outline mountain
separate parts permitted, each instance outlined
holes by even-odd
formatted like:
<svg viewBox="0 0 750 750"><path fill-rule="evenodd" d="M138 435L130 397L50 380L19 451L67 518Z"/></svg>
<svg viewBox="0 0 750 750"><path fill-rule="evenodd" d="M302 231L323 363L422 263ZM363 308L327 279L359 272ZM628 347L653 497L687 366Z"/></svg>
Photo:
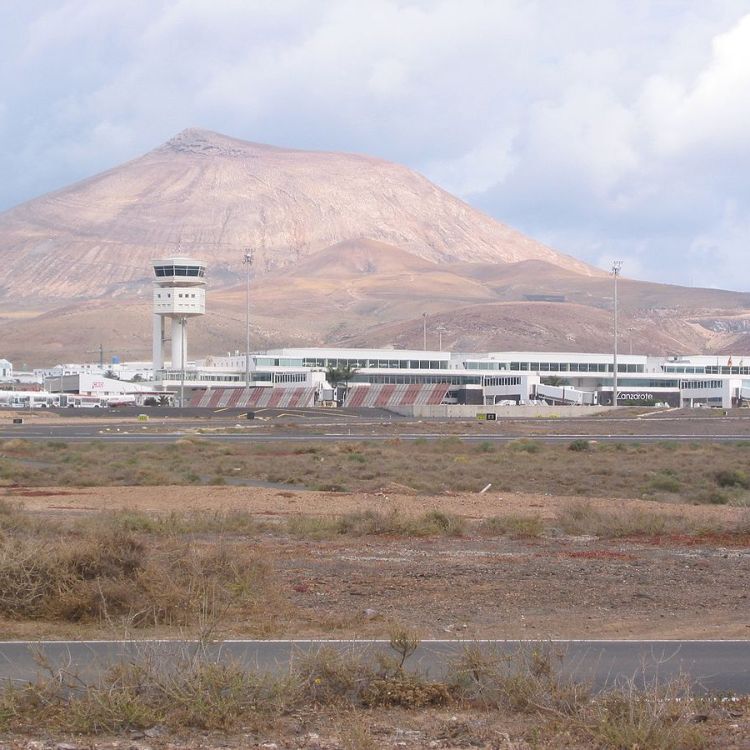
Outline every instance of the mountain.
<svg viewBox="0 0 750 750"><path fill-rule="evenodd" d="M444 346L457 350L539 349L608 351L611 346L612 280L607 274L538 243L480 213L404 167L366 156L300 151L250 143L202 130L188 130L138 159L0 214L0 353L20 365L94 359L97 346L130 359L150 356L151 259L179 253L205 259L209 266L206 316L190 323L190 352L192 356L238 349L244 340L245 290L242 254L247 246L255 250L251 301L253 347L287 345L422 346L423 313L428 315L429 346L436 346L436 326L445 326ZM750 295L719 290L687 288L620 279L621 347L641 353L736 352L750 344Z"/></svg>
<svg viewBox="0 0 750 750"><path fill-rule="evenodd" d="M598 273L586 264L556 252L477 211L405 167L367 156L293 150L246 142L204 130L188 129L140 158L0 214L0 307L24 294L27 304L61 304L73 297L134 294L150 276L150 260L179 253L207 259L214 282L226 284L241 277L243 248L254 248L258 275L293 266L308 256L341 241L364 238L394 245L409 253L434 262L465 261L499 263L538 259L585 274Z"/></svg>

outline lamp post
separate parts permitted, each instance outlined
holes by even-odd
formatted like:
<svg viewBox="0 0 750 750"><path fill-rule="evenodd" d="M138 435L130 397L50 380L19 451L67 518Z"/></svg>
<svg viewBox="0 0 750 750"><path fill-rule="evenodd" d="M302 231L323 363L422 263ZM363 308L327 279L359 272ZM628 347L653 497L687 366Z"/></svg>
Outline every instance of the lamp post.
<svg viewBox="0 0 750 750"><path fill-rule="evenodd" d="M180 374L180 409L184 408L185 404L185 339L186 319L181 317L179 326L180 332Z"/></svg>
<svg viewBox="0 0 750 750"><path fill-rule="evenodd" d="M426 328L427 313L424 311L422 315L423 319L423 350L426 351L427 349L427 326Z"/></svg>
<svg viewBox="0 0 750 750"><path fill-rule="evenodd" d="M439 337L439 351L442 352L442 334L448 330L446 327L441 324L441 325L437 326L436 330L437 330Z"/></svg>
<svg viewBox="0 0 750 750"><path fill-rule="evenodd" d="M251 268L253 261L253 251L247 248L243 257L243 263L246 267L246 336L245 369L245 384L249 389L250 383L250 282Z"/></svg>
<svg viewBox="0 0 750 750"><path fill-rule="evenodd" d="M629 352L631 356L633 353L633 333L636 329L634 327L630 327L628 328L629 336Z"/></svg>
<svg viewBox="0 0 750 750"><path fill-rule="evenodd" d="M618 280L623 262L618 260L613 262L611 270L613 277L613 286L614 284L613 297L614 302L613 311L613 396L612 405L617 406L618 380L618 363L617 359L618 349Z"/></svg>

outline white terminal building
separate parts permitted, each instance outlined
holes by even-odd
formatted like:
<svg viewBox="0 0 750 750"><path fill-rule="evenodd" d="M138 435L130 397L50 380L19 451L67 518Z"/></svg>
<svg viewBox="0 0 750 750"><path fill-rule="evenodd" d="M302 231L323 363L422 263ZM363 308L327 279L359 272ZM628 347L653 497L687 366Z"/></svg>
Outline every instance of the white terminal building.
<svg viewBox="0 0 750 750"><path fill-rule="evenodd" d="M185 385L193 390L192 405L218 407L267 405L290 405L281 393L283 389L307 390L303 405L310 406L322 400L331 385L325 382L327 368L349 366L357 369L347 387L344 405L353 407L376 406L384 408L459 404L485 406L539 403L562 405L612 405L613 363L612 354L557 352L509 352L463 353L415 350L320 348L283 348L250 355L251 389L244 388L245 354L237 352L190 362L185 372ZM750 358L734 363L731 358L710 356L650 357L641 355L618 355L617 405L712 406L727 408L750 401ZM176 389L182 373L165 368L159 375L165 388Z"/></svg>

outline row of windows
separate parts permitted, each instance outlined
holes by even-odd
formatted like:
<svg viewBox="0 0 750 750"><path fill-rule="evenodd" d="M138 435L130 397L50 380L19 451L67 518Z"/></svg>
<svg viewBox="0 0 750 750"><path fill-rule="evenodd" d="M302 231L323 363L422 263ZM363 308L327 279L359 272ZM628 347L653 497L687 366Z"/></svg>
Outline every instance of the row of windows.
<svg viewBox="0 0 750 750"><path fill-rule="evenodd" d="M742 366L706 366L705 370L706 374L742 375L750 375L750 367Z"/></svg>
<svg viewBox="0 0 750 750"><path fill-rule="evenodd" d="M288 383L293 382L298 383L302 383L306 382L306 373L273 373L273 383Z"/></svg>
<svg viewBox="0 0 750 750"><path fill-rule="evenodd" d="M360 369L364 368L375 369L447 369L448 363L444 360L414 360L392 359L355 359L333 358L305 358L301 363L307 367L340 367L347 366Z"/></svg>
<svg viewBox="0 0 750 750"><path fill-rule="evenodd" d="M606 363L567 363L545 362L510 362L510 370L538 372L599 372L601 373L613 371L613 365ZM618 373L639 373L644 372L644 365L638 364L628 364L618 363Z"/></svg>
<svg viewBox="0 0 750 750"><path fill-rule="evenodd" d="M157 266L154 268L156 277L171 277L175 276L190 277L204 277L205 273L205 267L199 266L190 266L171 265L167 266Z"/></svg>
<svg viewBox="0 0 750 750"><path fill-rule="evenodd" d="M264 366L285 367L302 367L302 359L282 358L256 357L255 360L258 367Z"/></svg>
<svg viewBox="0 0 750 750"><path fill-rule="evenodd" d="M196 294L179 293L175 296L178 298L189 298L194 299L196 298ZM166 293L164 298L171 298L171 293ZM157 292L157 298L162 299L162 294Z"/></svg>
<svg viewBox="0 0 750 750"><path fill-rule="evenodd" d="M517 385L521 385L521 378L516 376L516 377L511 376L507 377L500 377L486 376L484 379L484 386L496 386Z"/></svg>
<svg viewBox="0 0 750 750"><path fill-rule="evenodd" d="M643 378L618 378L618 387L622 388L631 387L660 388L672 388L677 389L679 386L679 380L663 380ZM608 379L610 384L612 381Z"/></svg>
<svg viewBox="0 0 750 750"><path fill-rule="evenodd" d="M371 375L367 376L357 375L352 379L352 382L379 384L383 383L388 384L447 384L456 385L481 384L481 378L470 376L444 375L393 375Z"/></svg>
<svg viewBox="0 0 750 750"><path fill-rule="evenodd" d="M495 370L505 370L539 372L612 372L614 365L605 363L525 362L475 362L469 361L465 363L466 369ZM629 373L635 373L644 372L644 365L638 364L628 364L618 363L618 372Z"/></svg>
<svg viewBox="0 0 750 750"><path fill-rule="evenodd" d="M722 387L722 380L685 380L681 382L680 387L683 389L717 389Z"/></svg>
<svg viewBox="0 0 750 750"><path fill-rule="evenodd" d="M702 366L672 366L664 365L661 369L665 372L683 374L705 374L706 368Z"/></svg>

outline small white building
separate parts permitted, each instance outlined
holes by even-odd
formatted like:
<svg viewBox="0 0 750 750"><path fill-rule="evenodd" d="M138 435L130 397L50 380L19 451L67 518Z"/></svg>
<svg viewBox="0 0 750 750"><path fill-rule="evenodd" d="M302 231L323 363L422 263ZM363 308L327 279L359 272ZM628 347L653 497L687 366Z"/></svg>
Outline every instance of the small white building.
<svg viewBox="0 0 750 750"><path fill-rule="evenodd" d="M120 380L113 378L109 378L96 374L78 373L74 374L46 377L44 383L45 390L51 393L67 393L91 396L108 397L130 394L152 393L153 385Z"/></svg>
<svg viewBox="0 0 750 750"><path fill-rule="evenodd" d="M0 358L0 382L5 382L13 380L13 368L12 364L9 360Z"/></svg>

